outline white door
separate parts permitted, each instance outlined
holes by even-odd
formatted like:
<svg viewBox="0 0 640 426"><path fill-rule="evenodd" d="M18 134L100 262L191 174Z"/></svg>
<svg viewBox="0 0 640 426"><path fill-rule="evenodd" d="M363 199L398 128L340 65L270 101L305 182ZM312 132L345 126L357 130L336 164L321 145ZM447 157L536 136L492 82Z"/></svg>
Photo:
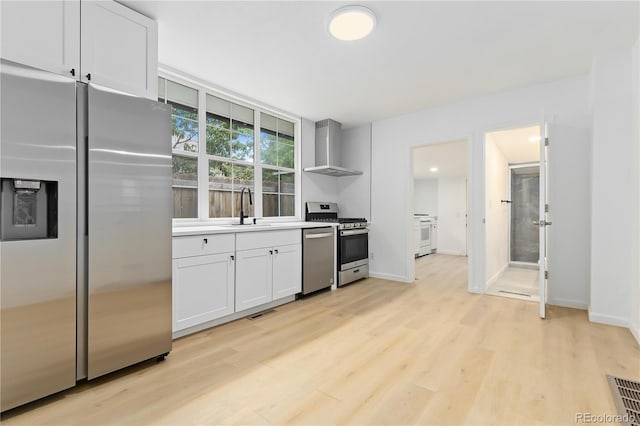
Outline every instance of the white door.
<svg viewBox="0 0 640 426"><path fill-rule="evenodd" d="M236 270L235 307L237 312L272 301L272 267L273 249L267 248L254 249L237 251Z"/></svg>
<svg viewBox="0 0 640 426"><path fill-rule="evenodd" d="M547 221L547 210L548 200L547 196L548 192L548 154L549 126L545 123L541 123L540 158L539 215L539 291L540 295L539 308L539 314L540 318L545 318L546 313L547 289L547 243L547 228L551 223Z"/></svg>
<svg viewBox="0 0 640 426"><path fill-rule="evenodd" d="M80 55L80 2L76 0L57 0L53 1L0 1L1 15L1 48L2 58L76 79L79 75Z"/></svg>
<svg viewBox="0 0 640 426"><path fill-rule="evenodd" d="M112 1L96 1L88 0L82 2L81 13L82 20L81 37L81 61L82 81L93 83L128 93L156 100L157 96L157 26L156 22L122 5Z"/></svg>
<svg viewBox="0 0 640 426"><path fill-rule="evenodd" d="M174 259L173 296L173 332L180 330L225 316L234 312L234 261L233 252L220 254L189 257L188 258Z"/></svg>
<svg viewBox="0 0 640 426"><path fill-rule="evenodd" d="M273 262L273 300L296 294L302 291L301 280L301 244L295 244L293 245L279 246L274 249Z"/></svg>

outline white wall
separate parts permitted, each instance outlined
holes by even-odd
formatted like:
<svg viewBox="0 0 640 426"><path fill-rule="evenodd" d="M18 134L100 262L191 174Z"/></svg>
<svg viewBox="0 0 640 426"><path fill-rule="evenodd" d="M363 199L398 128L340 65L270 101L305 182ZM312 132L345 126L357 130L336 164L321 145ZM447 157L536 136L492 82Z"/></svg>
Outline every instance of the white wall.
<svg viewBox="0 0 640 426"><path fill-rule="evenodd" d="M449 140L470 139L471 173L469 180L470 202L469 258L473 275L470 290L483 293L485 280L484 254L485 240L483 220L484 205L483 184L484 177L483 156L483 136L486 131L529 124L538 121L542 114L554 116L557 123L586 128L590 127L588 107L589 80L586 76L518 89L499 94L477 98L374 122L372 142L372 214L373 222L370 237L370 250L376 254L369 267L375 275L410 282L415 278L414 263L411 255L413 220L410 216L413 184L411 149L416 146ZM569 207L570 213L576 216L584 215L590 208L588 181L585 190L576 195L575 203ZM568 271L584 269L590 259L565 258L565 254L556 250L559 265ZM588 164L558 161L549 166L553 168L588 170ZM577 246L589 246L588 227L572 241ZM567 225L562 223L553 223L556 230ZM549 278L550 288L558 284ZM588 282L582 282L581 286L588 288ZM577 149L589 149L587 144Z"/></svg>
<svg viewBox="0 0 640 426"><path fill-rule="evenodd" d="M634 267L632 278L633 285L631 303L632 308L631 321L631 330L640 345L640 123L638 117L640 117L640 37L636 42L633 49L632 69L633 83L632 87L633 107L634 126L633 131L634 163L632 168L634 173L632 182L635 186L633 204L632 217L635 218L632 230L633 240L633 256L632 256Z"/></svg>
<svg viewBox="0 0 640 426"><path fill-rule="evenodd" d="M338 180L334 177L305 172L302 172L301 181L301 212L303 219L305 212L305 203L309 201L315 201L338 202ZM306 119L302 119L301 128L301 168L310 167L315 166L315 122Z"/></svg>
<svg viewBox="0 0 640 426"><path fill-rule="evenodd" d="M341 150L342 166L351 169L362 171L362 175L332 178L336 181L340 216L345 217L361 217L371 220L370 193L371 165L371 128L370 123L356 128L343 129Z"/></svg>
<svg viewBox="0 0 640 426"><path fill-rule="evenodd" d="M507 160L502 152L491 139L488 134L485 149L485 190L486 244L486 265L485 276L487 287L495 281L508 265L509 257L508 253L509 241L508 225L509 211L509 204L501 203L501 200L510 198L508 192L509 165Z"/></svg>
<svg viewBox="0 0 640 426"><path fill-rule="evenodd" d="M413 204L414 214L428 214L432 216L438 216L438 179L415 179L414 181Z"/></svg>
<svg viewBox="0 0 640 426"><path fill-rule="evenodd" d="M466 208L467 204L466 177L444 177L438 179L438 206L437 237L437 253L456 255L467 255L466 242Z"/></svg>
<svg viewBox="0 0 640 426"><path fill-rule="evenodd" d="M548 196L549 207L548 220L553 224L547 228L547 238L549 283L547 295L548 304L584 309L588 307L590 274L589 270L590 258L591 221L590 202L590 129L560 123L551 123L549 131L550 143L548 149L548 170L547 175L551 183ZM567 264L581 266L567 269ZM574 206L583 206L583 210L577 211ZM575 243L587 240L587 244Z"/></svg>
<svg viewBox="0 0 640 426"><path fill-rule="evenodd" d="M632 232L636 218L632 216L634 194L632 189L633 161L633 123L639 118L633 117L632 74L632 53L630 48L621 50L594 58L592 69L592 139L591 262L591 282L589 318L593 321L624 326L630 326L633 264L636 259L632 258L633 242Z"/></svg>

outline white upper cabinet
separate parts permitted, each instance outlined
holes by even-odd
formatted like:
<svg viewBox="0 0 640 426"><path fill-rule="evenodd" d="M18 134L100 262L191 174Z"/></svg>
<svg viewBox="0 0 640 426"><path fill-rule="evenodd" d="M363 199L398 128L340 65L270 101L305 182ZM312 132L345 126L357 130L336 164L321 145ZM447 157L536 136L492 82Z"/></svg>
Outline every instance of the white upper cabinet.
<svg viewBox="0 0 640 426"><path fill-rule="evenodd" d="M156 22L111 0L92 1L66 0L28 1L1 0L0 4L1 10L1 32L2 38L0 54L5 59L73 78L78 80L103 86L127 93L157 100L157 26Z"/></svg>
<svg viewBox="0 0 640 426"><path fill-rule="evenodd" d="M157 99L157 26L156 22L132 10L112 1L81 1L81 61L82 81L93 83L136 95L153 99Z"/></svg>
<svg viewBox="0 0 640 426"><path fill-rule="evenodd" d="M79 0L35 1L8 1L2 0L0 4L1 12L1 54L2 58L62 75L78 78L80 71L80 4Z"/></svg>

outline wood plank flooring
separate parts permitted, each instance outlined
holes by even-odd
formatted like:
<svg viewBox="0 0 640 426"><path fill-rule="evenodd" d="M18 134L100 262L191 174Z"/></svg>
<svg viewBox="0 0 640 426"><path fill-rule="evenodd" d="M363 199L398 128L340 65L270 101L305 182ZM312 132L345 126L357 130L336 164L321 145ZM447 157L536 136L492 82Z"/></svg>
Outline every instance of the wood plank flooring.
<svg viewBox="0 0 640 426"><path fill-rule="evenodd" d="M467 270L465 257L430 255L418 260L415 284L398 283L371 278L333 292L327 292L277 308L275 312L254 321L243 319L176 340L173 350L164 363L147 362L4 414L1 421L7 425L116 425L273 424L327 425L333 424L382 425L411 424L574 424L576 412L616 414L605 373L640 380L640 349L627 329L588 323L586 311L549 306L547 320L537 318L537 304L513 299L469 294L466 290Z"/></svg>

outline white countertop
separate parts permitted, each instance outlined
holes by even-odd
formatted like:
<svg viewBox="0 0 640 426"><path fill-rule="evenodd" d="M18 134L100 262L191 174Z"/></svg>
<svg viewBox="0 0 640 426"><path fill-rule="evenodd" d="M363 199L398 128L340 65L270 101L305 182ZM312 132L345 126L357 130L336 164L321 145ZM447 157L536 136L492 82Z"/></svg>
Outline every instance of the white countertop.
<svg viewBox="0 0 640 426"><path fill-rule="evenodd" d="M197 224L186 226L173 226L172 231L172 236L176 237L180 236L184 236L208 234L237 233L241 232L264 231L288 229L296 229L325 227L330 226L337 227L337 223L296 221L296 222L259 222L255 225L219 225Z"/></svg>

